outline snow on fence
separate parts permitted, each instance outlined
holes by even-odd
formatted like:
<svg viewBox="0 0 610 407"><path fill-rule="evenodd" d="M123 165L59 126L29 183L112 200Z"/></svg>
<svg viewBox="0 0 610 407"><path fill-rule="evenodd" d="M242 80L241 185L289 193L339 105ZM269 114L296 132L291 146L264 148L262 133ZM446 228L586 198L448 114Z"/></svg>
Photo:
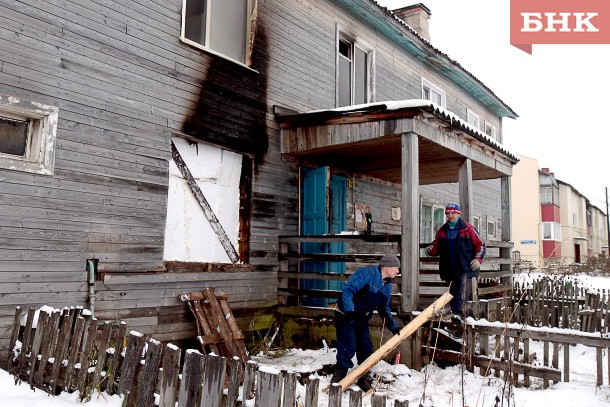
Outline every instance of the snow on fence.
<svg viewBox="0 0 610 407"><path fill-rule="evenodd" d="M180 349L171 344L164 345L153 339L146 340L139 332L131 331L128 335L126 323L100 323L89 315L85 315L81 309L41 310L35 319L35 309L30 308L22 325L22 309L17 307L15 314L6 369L17 378L53 395L63 392L79 392L82 400L88 400L95 391L124 395L126 399L124 405L142 407L158 406L185 407L195 406L216 407L252 406L257 407L319 407L320 383L318 378L308 378L304 397L299 396L297 390L297 374L264 367L258 368L253 360L244 365L237 356L230 360L213 354L204 355L195 350L187 350L182 364ZM341 385L332 385L329 390L327 406L340 407L342 398ZM371 407L385 407L389 404L384 394L372 394ZM349 407L362 406L362 391L352 391L349 395ZM408 401L395 400L393 407L408 407Z"/></svg>

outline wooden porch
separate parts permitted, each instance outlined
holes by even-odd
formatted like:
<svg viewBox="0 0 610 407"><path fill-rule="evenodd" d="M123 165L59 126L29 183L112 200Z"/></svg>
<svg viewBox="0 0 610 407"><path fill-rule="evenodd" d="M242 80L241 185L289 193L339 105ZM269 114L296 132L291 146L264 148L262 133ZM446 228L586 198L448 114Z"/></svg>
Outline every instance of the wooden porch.
<svg viewBox="0 0 610 407"><path fill-rule="evenodd" d="M496 140L473 128L453 114L425 100L406 100L385 102L298 114L276 114L281 129L282 153L293 157L301 164L312 166L325 166L389 183L400 191L398 204L401 212L400 233L394 235L326 236L307 237L299 236L284 236L279 238L280 303L288 304L290 296L321 295L314 291L296 293L290 283L298 280L298 264L290 266L289 259L321 261L374 262L387 250L372 254L322 255L303 256L298 253L298 243L313 239L350 243L359 242L394 243L394 249L401 259L402 273L396 299L401 314L415 311L444 289L442 282L435 280L436 271L429 258L420 258L420 185L459 183L459 200L464 221L473 221L473 180L501 179L501 189L498 203L501 207L501 234L499 242L489 242L489 248L495 248L497 260L491 269L485 269L480 279L492 278L501 280L500 287L510 286L511 261L510 200L510 178L512 167L518 160L501 146ZM493 290L478 288L475 293L493 294ZM322 279L337 279L337 275L317 275ZM290 244L296 244L297 248L290 249ZM323 293L330 296L338 293Z"/></svg>

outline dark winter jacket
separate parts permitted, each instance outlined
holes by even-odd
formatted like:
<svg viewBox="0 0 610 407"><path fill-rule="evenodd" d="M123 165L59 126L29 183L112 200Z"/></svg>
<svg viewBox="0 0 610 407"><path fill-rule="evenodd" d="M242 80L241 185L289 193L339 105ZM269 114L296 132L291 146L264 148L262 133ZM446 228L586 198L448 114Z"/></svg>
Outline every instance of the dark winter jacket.
<svg viewBox="0 0 610 407"><path fill-rule="evenodd" d="M357 270L344 286L341 298L338 302L338 310L345 314L354 312L358 319L365 320L369 320L372 316L374 310L377 310L381 318L386 320L386 326L392 331L397 328L397 324L391 314L389 306L392 289L392 284L388 281L383 282L380 268L376 266L368 266Z"/></svg>
<svg viewBox="0 0 610 407"><path fill-rule="evenodd" d="M480 269L472 270L470 266L471 261L476 258L481 264L486 254L486 246L475 228L470 224L459 218L457 226L457 241L455 245L451 245L447 236L449 227L446 222L437 232L433 245L431 254L434 256L440 256L439 263L440 278L444 281L450 281L457 278L466 273L469 278L478 277ZM457 252L453 258L455 261L452 262L451 247L454 247Z"/></svg>

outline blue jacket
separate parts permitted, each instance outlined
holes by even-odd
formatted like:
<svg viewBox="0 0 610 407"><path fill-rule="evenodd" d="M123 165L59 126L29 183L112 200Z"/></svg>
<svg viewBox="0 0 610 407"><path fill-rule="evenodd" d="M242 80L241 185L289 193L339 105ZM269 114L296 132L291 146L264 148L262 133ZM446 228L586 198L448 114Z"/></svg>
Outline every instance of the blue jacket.
<svg viewBox="0 0 610 407"><path fill-rule="evenodd" d="M345 313L353 311L362 319L369 320L372 316L374 310L377 310L381 318L386 319L386 325L391 331L397 328L397 324L393 318L389 306L392 289L392 285L389 281L383 282L380 268L376 266L369 266L363 268L357 269L353 275L344 286L341 298L338 303L338 309Z"/></svg>

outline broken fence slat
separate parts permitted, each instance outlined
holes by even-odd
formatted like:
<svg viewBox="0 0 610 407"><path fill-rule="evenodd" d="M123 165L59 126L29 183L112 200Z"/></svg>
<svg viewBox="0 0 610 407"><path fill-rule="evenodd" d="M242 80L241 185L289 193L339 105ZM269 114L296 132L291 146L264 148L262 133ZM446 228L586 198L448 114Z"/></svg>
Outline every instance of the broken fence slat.
<svg viewBox="0 0 610 407"><path fill-rule="evenodd" d="M194 350L190 350L186 352L178 400L178 407L192 407L196 405L201 385L204 368L204 356L200 353Z"/></svg>
<svg viewBox="0 0 610 407"><path fill-rule="evenodd" d="M286 372L284 375L284 386L282 406L295 406L295 399L297 378L297 374L294 372Z"/></svg>
<svg viewBox="0 0 610 407"><path fill-rule="evenodd" d="M160 394L159 407L175 407L178 394L180 359L181 353L180 349L170 343L165 348L162 364L162 375L160 383Z"/></svg>
<svg viewBox="0 0 610 407"><path fill-rule="evenodd" d="M85 397L85 389L87 386L88 372L97 329L97 319L91 317L89 320L89 324L84 334L84 337L82 343L83 346L79 363L80 367L78 374L77 382L76 386L82 398Z"/></svg>
<svg viewBox="0 0 610 407"><path fill-rule="evenodd" d="M104 323L104 324L99 342L97 356L96 367L94 372L93 379L90 385L91 391L101 386L104 376L102 376L106 363L108 355L107 350L110 346L109 341L112 329L112 323L108 321Z"/></svg>
<svg viewBox="0 0 610 407"><path fill-rule="evenodd" d="M332 383L329 388L329 396L328 407L341 407L342 395L342 387L337 383Z"/></svg>
<svg viewBox="0 0 610 407"><path fill-rule="evenodd" d="M41 357L34 378L34 384L40 388L46 390L44 385L45 373L48 361L53 350L52 348L54 343L56 342L57 330L61 313L59 312L53 312L43 335L45 339L41 347Z"/></svg>
<svg viewBox="0 0 610 407"><path fill-rule="evenodd" d="M306 392L305 403L304 407L318 407L318 402L319 388L320 382L318 378L311 379L307 385Z"/></svg>
<svg viewBox="0 0 610 407"><path fill-rule="evenodd" d="M127 395L132 391L137 372L140 364L141 357L145 342L144 337L138 333L133 331L129 334L121 376L118 388L118 394Z"/></svg>
<svg viewBox="0 0 610 407"><path fill-rule="evenodd" d="M110 395L115 395L117 390L118 384L116 378L122 366L123 358L122 352L125 346L125 337L127 328L127 324L121 321L120 324L116 340L116 344L114 348L114 353L112 357L112 361L110 366L107 371L108 383L106 390Z"/></svg>
<svg viewBox="0 0 610 407"><path fill-rule="evenodd" d="M233 356L229 362L229 366L230 374L227 395L226 403L226 407L236 407L238 402L239 394L239 390L243 369L243 365L240 359L236 356ZM283 404L286 406L292 406L295 404Z"/></svg>
<svg viewBox="0 0 610 407"><path fill-rule="evenodd" d="M20 354L18 356L16 362L16 366L14 366L15 372L19 377L25 378L27 367L27 363L26 356L31 352L32 342L34 338L33 333L33 324L35 312L34 308L30 307L28 311L25 328L24 328L22 345Z"/></svg>
<svg viewBox="0 0 610 407"><path fill-rule="evenodd" d="M256 366L257 368L256 362L252 361L248 361L245 365L244 379L243 388L243 394L242 398L244 402L249 400L254 397L254 386L256 375Z"/></svg>
<svg viewBox="0 0 610 407"><path fill-rule="evenodd" d="M387 397L385 394L374 393L372 394L371 403L371 407L386 407Z"/></svg>
<svg viewBox="0 0 610 407"><path fill-rule="evenodd" d="M349 393L349 407L362 407L362 402L363 394L361 390L351 390Z"/></svg>
<svg viewBox="0 0 610 407"><path fill-rule="evenodd" d="M16 307L13 325L12 326L12 333L9 342L7 358L6 370L11 373L13 372L14 350L17 340L20 328L20 325L22 309L21 307Z"/></svg>
<svg viewBox="0 0 610 407"><path fill-rule="evenodd" d="M138 384L139 390L136 405L138 407L146 407L153 406L155 397L154 394L155 385L157 378L161 362L161 358L163 347L161 343L153 339L148 341L148 348L146 354L145 363L142 374L141 379Z"/></svg>
<svg viewBox="0 0 610 407"><path fill-rule="evenodd" d="M255 407L280 407L281 403L282 383L282 376L281 372L273 373L259 370L258 372L256 396L255 401Z"/></svg>
<svg viewBox="0 0 610 407"><path fill-rule="evenodd" d="M45 311L41 310L39 313L38 322L35 333L30 357L29 372L28 382L33 383L34 376L36 372L36 364L38 360L38 355L40 348L43 336L43 334L50 319L50 315Z"/></svg>
<svg viewBox="0 0 610 407"><path fill-rule="evenodd" d="M63 390L70 392L72 391L73 378L74 368L82 342L84 332L88 325L87 321L90 320L79 316L76 320L74 331L68 357L68 363L64 372L63 386Z"/></svg>
<svg viewBox="0 0 610 407"><path fill-rule="evenodd" d="M201 407L221 407L226 369L226 358L215 355L207 355L205 358L205 372L201 389Z"/></svg>
<svg viewBox="0 0 610 407"><path fill-rule="evenodd" d="M60 375L64 359L67 354L72 332L72 328L73 318L71 314L62 316L61 321L61 326L56 351L54 357L56 358L52 368L50 382L51 390L51 394L56 394L58 388Z"/></svg>

